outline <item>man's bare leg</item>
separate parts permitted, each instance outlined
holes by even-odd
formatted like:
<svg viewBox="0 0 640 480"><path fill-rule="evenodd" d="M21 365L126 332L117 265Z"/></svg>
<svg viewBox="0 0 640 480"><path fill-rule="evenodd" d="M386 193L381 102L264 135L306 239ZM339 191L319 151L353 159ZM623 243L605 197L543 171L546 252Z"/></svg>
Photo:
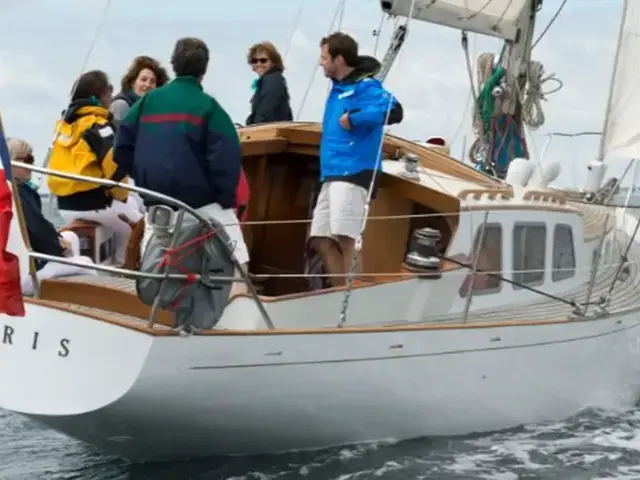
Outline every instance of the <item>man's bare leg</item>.
<svg viewBox="0 0 640 480"><path fill-rule="evenodd" d="M315 237L313 240L315 249L316 249L322 258L323 262L328 274L331 275L330 280L333 286L345 285L344 268L344 262L342 253L331 238L321 237Z"/></svg>
<svg viewBox="0 0 640 480"><path fill-rule="evenodd" d="M343 254L343 273L346 274L350 273L351 267L354 260L355 252L355 239L347 236L339 236L338 238ZM362 272L362 256L360 255L358 259L358 263L356 271L353 273ZM346 284L347 277L343 277L344 283Z"/></svg>

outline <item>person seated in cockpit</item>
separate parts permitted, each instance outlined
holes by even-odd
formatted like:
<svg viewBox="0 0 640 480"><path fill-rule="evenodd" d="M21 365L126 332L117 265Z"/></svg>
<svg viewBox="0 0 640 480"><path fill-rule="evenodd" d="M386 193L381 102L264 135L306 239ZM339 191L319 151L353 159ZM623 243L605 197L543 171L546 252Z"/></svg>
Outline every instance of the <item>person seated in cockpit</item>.
<svg viewBox="0 0 640 480"><path fill-rule="evenodd" d="M26 229L30 246L34 252L60 257L66 257L81 263L92 265L92 260L88 257L80 255L80 244L78 236L73 232L69 231L57 232L53 224L45 218L42 212L41 198L38 192L38 185L31 180L31 171L25 168L13 167L12 172L17 184L17 191L21 206L21 211ZM35 259L36 277L41 280L72 275L95 275L96 271L90 268ZM15 138L8 138L7 143L11 160L32 165L34 161L31 145L23 140ZM32 295L34 291L33 280L31 276L26 276L21 279L21 287L23 295Z"/></svg>
<svg viewBox="0 0 640 480"><path fill-rule="evenodd" d="M105 73L97 70L85 73L79 77L75 85L70 104L56 125L56 136L50 153L49 168L56 171L122 182L126 177L125 171L113 162L113 143L115 131L112 114L108 110L113 90ZM67 224L79 219L98 222L113 233L115 238L115 260L120 266L124 261L132 223L136 223L142 218L142 214L134 201L128 201L127 191L120 188L108 188L100 185L48 175L48 186L51 193L57 197L59 212Z"/></svg>

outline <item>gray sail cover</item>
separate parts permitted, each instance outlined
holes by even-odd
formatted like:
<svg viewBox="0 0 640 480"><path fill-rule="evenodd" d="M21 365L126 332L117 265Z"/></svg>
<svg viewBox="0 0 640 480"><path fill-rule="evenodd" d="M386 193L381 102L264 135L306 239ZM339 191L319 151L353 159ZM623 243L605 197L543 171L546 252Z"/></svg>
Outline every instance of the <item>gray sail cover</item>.
<svg viewBox="0 0 640 480"><path fill-rule="evenodd" d="M216 325L228 301L231 283L219 283L206 285L202 282L189 283L184 280L164 280L140 278L136 282L137 295L145 304L152 305L159 294L158 307L175 313L175 327L193 327L197 329L211 329ZM210 219L216 233L205 241L182 248L169 259L170 264L167 268L163 264L164 255L171 243L171 235L163 235L153 234L142 256L140 272L162 274L169 273L176 274L193 273L205 276L232 277L234 272L234 265L229 256L233 249L224 227L214 220ZM205 234L211 227L203 225L189 215L185 215L182 225L177 235L176 245L180 246Z"/></svg>

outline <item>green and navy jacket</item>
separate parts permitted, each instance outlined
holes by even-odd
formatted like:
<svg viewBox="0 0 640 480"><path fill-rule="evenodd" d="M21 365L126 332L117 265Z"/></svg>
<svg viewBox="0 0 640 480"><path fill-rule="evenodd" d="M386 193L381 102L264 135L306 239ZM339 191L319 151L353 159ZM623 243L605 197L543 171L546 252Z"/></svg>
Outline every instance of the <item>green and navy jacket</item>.
<svg viewBox="0 0 640 480"><path fill-rule="evenodd" d="M117 131L114 147L113 160L132 177L137 186L170 196L185 203L193 208L199 208L216 202L223 208L233 208L241 169L241 149L236 129L230 117L214 98L204 92L199 81L192 77L177 77L172 82L149 92L128 111ZM147 206L162 202L147 197L143 199Z"/></svg>

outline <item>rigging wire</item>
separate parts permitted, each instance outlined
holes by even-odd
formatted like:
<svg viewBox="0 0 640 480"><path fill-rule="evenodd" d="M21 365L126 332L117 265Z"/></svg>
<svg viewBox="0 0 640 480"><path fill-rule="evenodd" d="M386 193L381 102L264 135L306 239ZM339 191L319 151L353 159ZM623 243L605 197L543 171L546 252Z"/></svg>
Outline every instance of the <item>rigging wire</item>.
<svg viewBox="0 0 640 480"><path fill-rule="evenodd" d="M574 300L568 300L563 298L543 291L519 282L507 278L499 274L492 273L481 269L474 269L473 266L450 257L442 255L438 255L438 258L451 262L463 268L487 275L488 276L505 282L512 285L532 292L548 298L568 305L577 309L578 305ZM520 273L522 270L518 270Z"/></svg>
<svg viewBox="0 0 640 480"><path fill-rule="evenodd" d="M375 40L373 55L375 57L377 57L377 52L379 47L380 39L384 24L385 16L385 12L383 11L381 15L380 21L378 27L374 32Z"/></svg>
<svg viewBox="0 0 640 480"><path fill-rule="evenodd" d="M342 303L338 327L342 327L347 319L347 312L352 291L355 275L355 271L360 259L364 234L366 228L369 211L381 162L382 152L384 144L385 135L384 126L387 125L392 108L394 96L389 93L389 100L383 126L383 130L377 150L376 160L371 180L369 186L359 234L355 241L355 248L347 279L347 284ZM416 0L412 0L407 18L405 24L405 35L408 35L409 27L415 11Z"/></svg>
<svg viewBox="0 0 640 480"><path fill-rule="evenodd" d="M451 141L450 140L450 145L453 145L462 131L467 121L468 117L467 118L469 107L474 97L474 91L473 87L471 87L468 94L462 117L460 123L456 129ZM476 52L476 46L477 35L473 34L473 38L472 54L475 58ZM464 158L460 159L464 162Z"/></svg>
<svg viewBox="0 0 640 480"><path fill-rule="evenodd" d="M342 31L343 25L344 15L346 7L346 0L342 0L342 2L338 19L336 31ZM327 80L327 87L326 96L328 97L329 94L332 87L332 83L328 78Z"/></svg>
<svg viewBox="0 0 640 480"><path fill-rule="evenodd" d="M93 37L89 45L89 48L81 65L80 71L76 78L79 78L84 72L95 47L105 22L107 15L112 3L112 0L106 0L105 5L103 9ZM58 136L61 125L59 125L56 130L47 152L43 166L46 168L48 164L52 148L56 138ZM68 98L71 99L78 87L77 81L75 81ZM38 181L42 178L43 174L38 174Z"/></svg>
<svg viewBox="0 0 640 480"><path fill-rule="evenodd" d="M105 5L103 9L93 37L89 45L89 48L81 65L80 71L76 78L68 98L70 100L74 95L78 87L77 79L85 72L87 65L99 38L113 0L106 0ZM55 131L48 148L43 163L43 167L47 168L49 163L53 146L59 134L62 125L58 124ZM54 201L50 201L47 208L50 216L54 217ZM38 173L36 177L36 183L40 183L43 178L43 173ZM51 194L51 200L56 199L55 195ZM65 109L66 111L67 106L66 104Z"/></svg>
<svg viewBox="0 0 640 480"><path fill-rule="evenodd" d="M297 121L299 121L300 116L305 105L307 99L311 91L312 86L316 75L319 69L315 63L313 72L307 86L300 105L296 114L295 119ZM338 0L337 6L332 19L328 33L329 35L333 30L334 26L341 14L341 9L343 11L346 0Z"/></svg>
<svg viewBox="0 0 640 480"><path fill-rule="evenodd" d="M556 20L566 5L568 0L563 0L561 4L549 22L535 41L532 45L531 49L535 48L535 46L539 43L549 30Z"/></svg>
<svg viewBox="0 0 640 480"><path fill-rule="evenodd" d="M285 50L283 58L286 60L291 48L293 40L299 24L306 0L300 0L300 2L295 18L294 16L294 21Z"/></svg>

